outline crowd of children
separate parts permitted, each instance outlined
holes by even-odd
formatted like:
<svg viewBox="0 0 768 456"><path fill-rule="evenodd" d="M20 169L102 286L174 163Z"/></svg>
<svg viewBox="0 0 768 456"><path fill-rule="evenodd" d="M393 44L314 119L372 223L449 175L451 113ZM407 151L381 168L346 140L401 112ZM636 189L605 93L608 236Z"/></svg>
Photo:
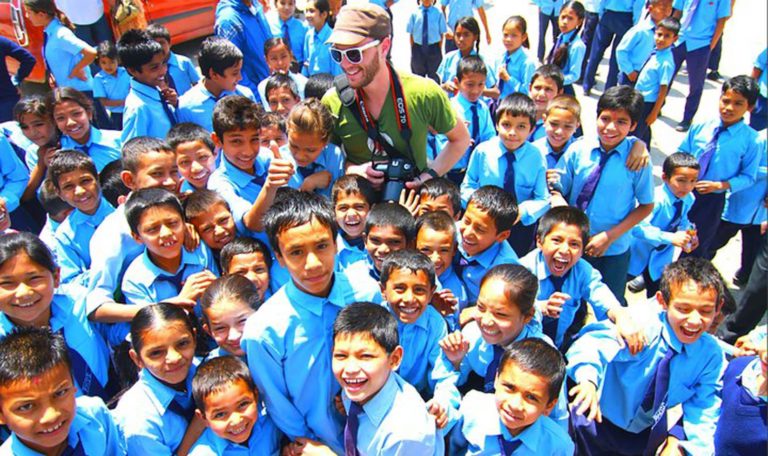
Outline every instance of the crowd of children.
<svg viewBox="0 0 768 456"><path fill-rule="evenodd" d="M473 141L449 172L402 192L400 202L380 202L382 191L361 175L348 174L334 116L321 100L341 71L340 60L362 60L362 48L339 50L326 43L339 8L336 1L308 0L301 20L293 0L249 1L222 0L218 6L216 34L201 42L196 63L171 51L171 33L159 23L92 47L79 40L52 0L23 0L31 22L45 28L44 57L53 89L47 96L24 96L12 109L13 120L0 125L0 397L0 455L229 455L387 455L756 454L765 450L768 391L765 326L749 320L742 332L716 338L719 322L738 305L709 259L739 231L744 245L735 284L765 287L766 211L766 58L763 50L750 76L736 76L723 83L716 117L692 124L701 89L693 83L682 125L686 138L663 161L660 185L654 189L649 153L651 133L684 57L691 78L698 77L701 44L720 37L727 1L667 0L539 1L538 59L529 49L526 17L510 16L499 31L489 31L483 1L422 0L408 23L414 73L433 79L452 99L453 115L465 123ZM597 104L595 131L583 130L575 83L593 89L597 64L615 34L607 85ZM502 41L503 54L491 60L479 55L480 42ZM432 131L427 156L432 160L448 139ZM649 298L627 308L626 285ZM553 47L544 46L548 25L552 25ZM92 76L88 65L95 61L102 70Z"/></svg>

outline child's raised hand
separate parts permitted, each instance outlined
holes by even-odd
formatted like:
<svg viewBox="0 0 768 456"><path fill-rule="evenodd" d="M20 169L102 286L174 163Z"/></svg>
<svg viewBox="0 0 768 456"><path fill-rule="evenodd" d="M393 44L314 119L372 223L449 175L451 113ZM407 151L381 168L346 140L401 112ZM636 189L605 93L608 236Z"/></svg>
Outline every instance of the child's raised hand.
<svg viewBox="0 0 768 456"><path fill-rule="evenodd" d="M205 270L188 276L184 283L182 289L179 294L179 297L185 299L193 301L197 301L212 282L216 280L216 276L211 271Z"/></svg>
<svg viewBox="0 0 768 456"><path fill-rule="evenodd" d="M185 235L183 243L186 250L190 252L194 251L198 246L200 242L200 238L198 233L194 225L190 223L185 223Z"/></svg>
<svg viewBox="0 0 768 456"><path fill-rule="evenodd" d="M469 350L469 341L465 339L460 331L456 331L449 334L438 343L446 356L451 362L453 364L454 368L458 370L461 363Z"/></svg>
<svg viewBox="0 0 768 456"><path fill-rule="evenodd" d="M596 385L588 381L584 381L573 387L569 392L569 396L574 398L571 402L571 413L575 413L578 415L584 415L585 412L589 412L586 416L589 421L595 420L599 423L602 423L602 418L597 391Z"/></svg>
<svg viewBox="0 0 768 456"><path fill-rule="evenodd" d="M561 314L563 305L572 297L566 293L558 292L554 292L546 302L541 310L543 315L553 318L559 318L560 314Z"/></svg>
<svg viewBox="0 0 768 456"><path fill-rule="evenodd" d="M637 140L632 145L630 153L625 164L626 168L631 171L639 171L646 167L650 162L650 154L645 143L641 140Z"/></svg>
<svg viewBox="0 0 768 456"><path fill-rule="evenodd" d="M472 305L465 308L461 311L459 317L459 321L460 327L463 327L471 321L475 319L477 312L476 306Z"/></svg>
<svg viewBox="0 0 768 456"><path fill-rule="evenodd" d="M304 191L311 192L317 189L322 189L326 188L330 185L332 178L331 172L323 170L315 173L305 178L300 187L300 190Z"/></svg>
<svg viewBox="0 0 768 456"><path fill-rule="evenodd" d="M692 242L692 236L685 231L686 230L682 230L674 233L672 237L672 245L681 248L685 249L688 243Z"/></svg>
<svg viewBox="0 0 768 456"><path fill-rule="evenodd" d="M448 412L445 406L439 404L434 398L429 400L426 404L428 412L431 415L435 418L436 425L437 429L443 429L446 425L448 421Z"/></svg>
<svg viewBox="0 0 768 456"><path fill-rule="evenodd" d="M272 141L270 144L269 149L273 156L268 169L268 173L265 185L266 187L275 189L288 184L295 171L293 163L289 160L282 157L276 142Z"/></svg>
<svg viewBox="0 0 768 456"><path fill-rule="evenodd" d="M418 215L419 203L419 195L415 189L404 189L400 192L399 204L404 207L415 217Z"/></svg>
<svg viewBox="0 0 768 456"><path fill-rule="evenodd" d="M509 74L507 71L505 66L503 66L499 69L498 78L501 80L505 81L505 82L510 80L511 79Z"/></svg>
<svg viewBox="0 0 768 456"><path fill-rule="evenodd" d="M432 303L433 307L444 317L455 313L458 300L450 289L445 288L438 291L433 294Z"/></svg>
<svg viewBox="0 0 768 456"><path fill-rule="evenodd" d="M613 241L605 230L591 237L587 245L584 250L586 254L595 257L599 257L603 256L606 251Z"/></svg>

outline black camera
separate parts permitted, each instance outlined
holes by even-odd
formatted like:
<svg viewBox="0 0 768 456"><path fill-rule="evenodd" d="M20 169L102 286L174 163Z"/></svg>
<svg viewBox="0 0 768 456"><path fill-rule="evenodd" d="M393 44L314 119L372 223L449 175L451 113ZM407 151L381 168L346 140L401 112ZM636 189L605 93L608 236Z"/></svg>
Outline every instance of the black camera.
<svg viewBox="0 0 768 456"><path fill-rule="evenodd" d="M400 158L393 158L387 162L375 163L372 168L385 173L385 184L382 196L382 202L399 202L401 192L405 187L405 183L415 178L416 168L414 164L407 160Z"/></svg>

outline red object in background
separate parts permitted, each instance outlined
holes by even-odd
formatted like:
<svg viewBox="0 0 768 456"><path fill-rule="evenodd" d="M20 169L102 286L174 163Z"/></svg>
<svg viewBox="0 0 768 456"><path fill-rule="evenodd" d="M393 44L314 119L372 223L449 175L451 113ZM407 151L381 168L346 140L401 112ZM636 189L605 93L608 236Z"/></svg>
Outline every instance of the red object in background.
<svg viewBox="0 0 768 456"><path fill-rule="evenodd" d="M174 44L213 34L214 17L217 0L136 0L142 4L147 23L160 23L170 30L172 43ZM42 29L34 26L25 19L23 0L0 0L0 36L4 36L18 43L32 53L37 60L37 64L26 81L44 83L45 72L41 50L43 41ZM19 63L12 59L7 59L9 71L15 73ZM105 13L111 22L111 16L108 5L105 1ZM118 37L117 30L113 27L116 40Z"/></svg>

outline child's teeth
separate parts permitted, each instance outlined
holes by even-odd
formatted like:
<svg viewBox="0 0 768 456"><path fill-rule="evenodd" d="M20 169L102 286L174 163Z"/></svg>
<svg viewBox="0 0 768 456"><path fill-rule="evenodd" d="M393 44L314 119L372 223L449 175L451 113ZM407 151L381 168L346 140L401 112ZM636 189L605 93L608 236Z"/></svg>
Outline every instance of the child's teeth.
<svg viewBox="0 0 768 456"><path fill-rule="evenodd" d="M45 429L41 432L44 433L51 433L59 429L63 424L63 422L60 423L53 427L48 429Z"/></svg>

